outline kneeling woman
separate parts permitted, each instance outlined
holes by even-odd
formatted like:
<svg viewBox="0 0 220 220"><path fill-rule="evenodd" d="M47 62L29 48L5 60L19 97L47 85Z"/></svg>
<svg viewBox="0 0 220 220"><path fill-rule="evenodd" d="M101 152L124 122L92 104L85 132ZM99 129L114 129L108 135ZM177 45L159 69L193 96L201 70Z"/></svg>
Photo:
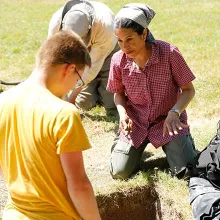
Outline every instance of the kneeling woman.
<svg viewBox="0 0 220 220"><path fill-rule="evenodd" d="M118 140L113 146L110 161L110 168L113 178L127 179L133 174L138 171L142 154L146 146L150 143L157 148L161 145L165 153L172 172L176 174L188 164L193 163L196 153L192 138L187 123L187 115L185 109L194 96L195 92L192 81L196 78L186 63L178 48L166 42L159 40L155 40L148 28L150 22L156 13L148 6L144 4L132 3L124 6L118 13L115 20L115 31L121 50L113 55L107 89L115 94L115 101L120 117L120 135Z"/></svg>

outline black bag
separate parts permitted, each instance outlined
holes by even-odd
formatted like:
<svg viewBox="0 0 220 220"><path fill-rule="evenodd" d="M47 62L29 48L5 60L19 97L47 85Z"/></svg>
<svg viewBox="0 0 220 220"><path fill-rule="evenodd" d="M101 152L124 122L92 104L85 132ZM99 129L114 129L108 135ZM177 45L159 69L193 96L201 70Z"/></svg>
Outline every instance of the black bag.
<svg viewBox="0 0 220 220"><path fill-rule="evenodd" d="M195 165L193 169L193 175L202 178L204 178L210 181L214 186L219 187L220 187L220 120L218 123L217 133L210 142L207 147L200 152L197 156L195 161Z"/></svg>
<svg viewBox="0 0 220 220"><path fill-rule="evenodd" d="M194 177L190 179L189 185L190 199L190 203L192 207L193 215L195 220L219 220L220 218L220 189L219 189L215 187L207 180L203 178Z"/></svg>
<svg viewBox="0 0 220 220"><path fill-rule="evenodd" d="M213 184L217 186L218 187L220 187L220 120L218 123L217 133L212 139L208 145L202 151L198 153L195 159L193 164L189 164L181 170L176 174L175 175L177 178L182 179L182 178L188 180L192 177L199 177L204 178L208 180Z"/></svg>
<svg viewBox="0 0 220 220"><path fill-rule="evenodd" d="M220 120L218 123L217 133L210 142L207 147L202 150L197 156L195 161L195 165L191 167L191 176L195 176L192 178L190 178L189 186L190 198L190 202L193 211L194 219L199 220L220 220Z"/></svg>

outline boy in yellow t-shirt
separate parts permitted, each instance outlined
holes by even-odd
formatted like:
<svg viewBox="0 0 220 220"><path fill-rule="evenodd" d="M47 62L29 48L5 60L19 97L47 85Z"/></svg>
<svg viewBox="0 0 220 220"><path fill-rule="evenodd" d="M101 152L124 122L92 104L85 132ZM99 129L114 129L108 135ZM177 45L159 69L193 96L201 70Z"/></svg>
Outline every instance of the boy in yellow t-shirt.
<svg viewBox="0 0 220 220"><path fill-rule="evenodd" d="M0 129L0 165L9 190L10 196L9 201L5 208L3 215L3 220L15 220L19 219L30 220L76 220L80 219L89 220L100 220L100 216L92 187L84 169L82 150L90 149L90 145L81 122L80 118L75 106L60 99L65 94L76 85L77 81L82 80L81 76L85 66L91 66L91 60L86 47L79 36L71 31L61 31L48 39L43 43L37 55L35 68L30 76L26 81L15 87L4 92L0 96L0 114L1 118Z"/></svg>

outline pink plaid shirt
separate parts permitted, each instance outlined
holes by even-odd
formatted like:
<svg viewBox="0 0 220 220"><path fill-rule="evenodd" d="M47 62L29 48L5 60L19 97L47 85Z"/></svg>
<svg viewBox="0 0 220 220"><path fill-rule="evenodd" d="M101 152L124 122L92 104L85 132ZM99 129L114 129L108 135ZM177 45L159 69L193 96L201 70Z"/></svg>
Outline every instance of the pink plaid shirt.
<svg viewBox="0 0 220 220"><path fill-rule="evenodd" d="M177 137L185 135L189 133L189 129L184 129L177 135L163 137L163 124L168 112L176 103L181 92L180 87L190 82L196 78L186 63L178 48L163 41L156 40L152 45L152 55L146 64L144 69L140 69L123 51L116 52L112 58L107 90L114 93L125 92L127 99L127 114L133 121L133 131L127 138L121 131L120 139L127 142L131 142L137 149L146 138L156 147L162 146ZM185 110L180 116L180 120L185 123L187 123L187 115Z"/></svg>

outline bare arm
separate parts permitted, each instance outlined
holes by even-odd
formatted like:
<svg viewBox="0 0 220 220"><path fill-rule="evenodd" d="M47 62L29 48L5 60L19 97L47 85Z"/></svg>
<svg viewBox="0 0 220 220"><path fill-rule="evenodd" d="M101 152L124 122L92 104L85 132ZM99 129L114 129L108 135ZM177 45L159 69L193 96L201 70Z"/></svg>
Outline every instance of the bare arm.
<svg viewBox="0 0 220 220"><path fill-rule="evenodd" d="M63 169L66 177L68 190L70 196L73 203L81 217L85 220L99 220L101 219L99 213L92 186L85 172L82 153L83 152L79 151L77 152L72 152L64 153L60 154L60 158Z"/></svg>
<svg viewBox="0 0 220 220"><path fill-rule="evenodd" d="M70 95L67 100L69 102L73 104L75 104L75 101L77 96L82 90L81 86L80 88L73 89Z"/></svg>
<svg viewBox="0 0 220 220"><path fill-rule="evenodd" d="M193 85L192 82L189 83L181 87L182 93L179 98L177 102L173 107L174 108L180 110L180 113L182 113L188 105L194 96L195 94L195 90Z"/></svg>
<svg viewBox="0 0 220 220"><path fill-rule="evenodd" d="M178 130L181 130L188 127L189 126L180 122L178 115L174 112L169 112L167 117L164 123L163 132L164 137L168 132L170 136L177 134L178 134ZM182 113L188 105L194 96L195 94L195 90L193 85L192 82L189 83L181 87L182 91L182 93L179 98L177 102L173 107L173 108L179 110L181 114Z"/></svg>
<svg viewBox="0 0 220 220"><path fill-rule="evenodd" d="M116 93L115 92L114 97L115 104L119 113L119 115L126 114L126 98L124 93Z"/></svg>
<svg viewBox="0 0 220 220"><path fill-rule="evenodd" d="M126 111L127 104L126 103L126 97L124 93L124 92L120 93L115 93L114 98L115 104L119 113L120 119L120 128L124 134L128 135L131 131L132 133L132 126L133 122L132 121L127 114Z"/></svg>

